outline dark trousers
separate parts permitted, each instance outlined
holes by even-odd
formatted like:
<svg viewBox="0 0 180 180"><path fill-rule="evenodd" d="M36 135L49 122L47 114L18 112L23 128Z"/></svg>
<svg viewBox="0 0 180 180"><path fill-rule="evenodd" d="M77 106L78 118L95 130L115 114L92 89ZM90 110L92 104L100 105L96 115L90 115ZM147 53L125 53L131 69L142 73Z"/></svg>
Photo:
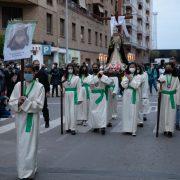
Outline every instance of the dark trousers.
<svg viewBox="0 0 180 180"><path fill-rule="evenodd" d="M58 96L58 85L53 85L52 90L52 96L54 96L54 90L56 90L56 96Z"/></svg>
<svg viewBox="0 0 180 180"><path fill-rule="evenodd" d="M47 101L47 97L45 97L44 106L42 111L43 113L44 121L47 123L49 123L49 111Z"/></svg>
<svg viewBox="0 0 180 180"><path fill-rule="evenodd" d="M156 80L151 80L153 81L149 81L150 94L151 93L152 95L152 87L154 87L157 93L157 85Z"/></svg>

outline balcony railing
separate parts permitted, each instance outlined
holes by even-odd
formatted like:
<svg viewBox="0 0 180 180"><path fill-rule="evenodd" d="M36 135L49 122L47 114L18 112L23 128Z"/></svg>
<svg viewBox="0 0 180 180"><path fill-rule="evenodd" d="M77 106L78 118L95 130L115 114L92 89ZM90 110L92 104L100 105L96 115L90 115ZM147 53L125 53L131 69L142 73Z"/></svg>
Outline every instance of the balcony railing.
<svg viewBox="0 0 180 180"><path fill-rule="evenodd" d="M37 5L38 4L38 0L12 0L14 1L10 0L0 0L0 2L12 3L25 4L32 4Z"/></svg>

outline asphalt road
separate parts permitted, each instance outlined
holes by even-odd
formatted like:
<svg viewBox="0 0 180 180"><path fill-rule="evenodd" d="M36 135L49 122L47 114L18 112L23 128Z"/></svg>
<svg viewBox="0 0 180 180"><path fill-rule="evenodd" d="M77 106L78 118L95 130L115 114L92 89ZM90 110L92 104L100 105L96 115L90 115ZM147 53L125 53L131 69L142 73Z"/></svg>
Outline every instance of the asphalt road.
<svg viewBox="0 0 180 180"><path fill-rule="evenodd" d="M175 132L174 137L172 138L168 138L161 135L156 139L153 130L155 125L156 119L157 102L156 101L157 97L151 97L151 106L150 113L146 122L144 128L138 128L137 135L136 137L121 134L121 114L122 107L121 105L121 100L118 105L118 119L113 121L113 127L108 129L105 136L91 132L88 127L78 126L78 134L74 136L68 134L60 135L60 108L59 99L55 98L54 99L50 98L48 99L50 111L51 122L51 126L48 130L44 128L43 118L41 118L40 138L38 154L39 158L39 168L35 179L38 180L117 180L161 180L175 179L180 180L180 132ZM13 119L0 119L0 180L13 180L17 178L16 165L16 136Z"/></svg>

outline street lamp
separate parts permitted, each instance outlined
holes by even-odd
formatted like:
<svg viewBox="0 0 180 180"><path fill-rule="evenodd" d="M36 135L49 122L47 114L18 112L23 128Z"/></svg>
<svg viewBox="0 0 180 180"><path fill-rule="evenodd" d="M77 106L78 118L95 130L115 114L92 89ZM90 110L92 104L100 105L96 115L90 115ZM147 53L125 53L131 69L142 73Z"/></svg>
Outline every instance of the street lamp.
<svg viewBox="0 0 180 180"><path fill-rule="evenodd" d="M69 58L68 45L68 38L69 40L68 35L68 0L66 0L66 7L65 14L66 18L65 16L66 26L65 30L66 28L66 63L69 63Z"/></svg>
<svg viewBox="0 0 180 180"><path fill-rule="evenodd" d="M135 60L135 55L132 53L128 53L127 58L128 56L128 61L130 62L134 62Z"/></svg>

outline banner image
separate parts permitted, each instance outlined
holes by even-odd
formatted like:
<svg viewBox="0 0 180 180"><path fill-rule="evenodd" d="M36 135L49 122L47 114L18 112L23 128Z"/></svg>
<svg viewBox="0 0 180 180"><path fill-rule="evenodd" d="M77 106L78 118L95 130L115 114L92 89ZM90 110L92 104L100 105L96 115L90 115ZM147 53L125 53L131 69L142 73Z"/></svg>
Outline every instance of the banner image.
<svg viewBox="0 0 180 180"><path fill-rule="evenodd" d="M7 61L18 60L23 59L30 58L32 54L31 49L32 51L32 42L33 36L35 29L36 24L35 22L25 23L21 22L12 23L14 22L10 23L9 23L6 29L5 37L4 50L4 60Z"/></svg>

